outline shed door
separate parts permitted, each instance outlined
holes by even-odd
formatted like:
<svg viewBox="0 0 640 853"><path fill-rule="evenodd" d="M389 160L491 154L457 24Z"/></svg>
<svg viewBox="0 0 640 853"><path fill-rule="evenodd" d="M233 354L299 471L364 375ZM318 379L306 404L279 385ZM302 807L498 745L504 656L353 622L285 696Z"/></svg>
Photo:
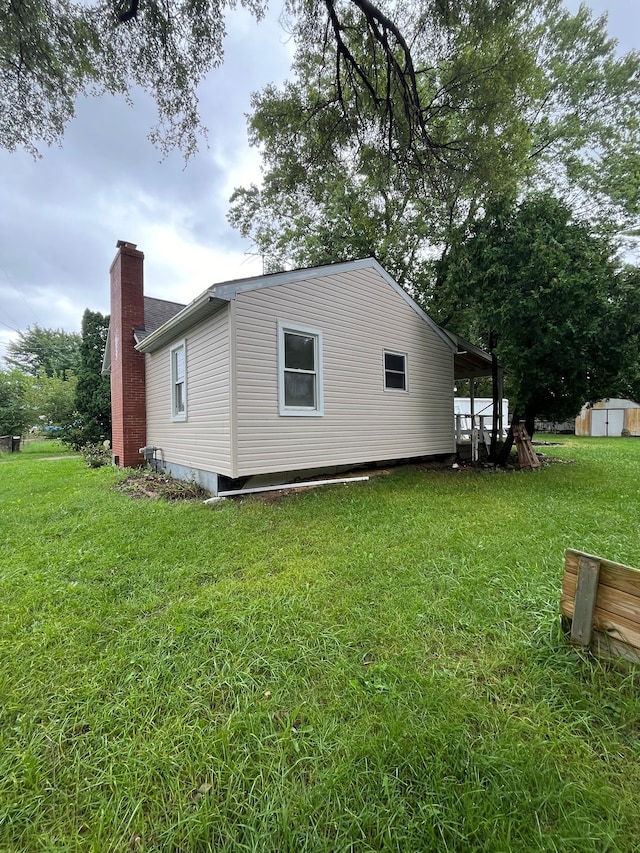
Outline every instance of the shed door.
<svg viewBox="0 0 640 853"><path fill-rule="evenodd" d="M592 418L591 423L591 436L620 436L624 425L624 410L620 409L593 409L591 413Z"/></svg>
<svg viewBox="0 0 640 853"><path fill-rule="evenodd" d="M622 433L622 429L624 428L624 409L608 409L608 435L620 437Z"/></svg>

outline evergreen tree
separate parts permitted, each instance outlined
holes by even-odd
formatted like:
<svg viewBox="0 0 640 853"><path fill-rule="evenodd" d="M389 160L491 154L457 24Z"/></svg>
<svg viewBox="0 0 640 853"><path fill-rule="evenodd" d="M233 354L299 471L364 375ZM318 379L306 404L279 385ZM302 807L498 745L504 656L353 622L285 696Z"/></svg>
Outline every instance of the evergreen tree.
<svg viewBox="0 0 640 853"><path fill-rule="evenodd" d="M108 376L103 376L101 372L109 325L109 317L86 309L82 321L82 340L80 346L80 361L77 378L76 401L77 419L66 440L77 448L88 443L97 443L111 439L111 416L110 383Z"/></svg>

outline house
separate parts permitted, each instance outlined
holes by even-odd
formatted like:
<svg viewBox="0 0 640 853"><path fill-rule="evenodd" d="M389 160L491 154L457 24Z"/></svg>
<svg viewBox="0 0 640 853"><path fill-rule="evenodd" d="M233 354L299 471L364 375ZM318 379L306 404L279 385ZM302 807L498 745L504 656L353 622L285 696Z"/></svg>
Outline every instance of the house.
<svg viewBox="0 0 640 853"><path fill-rule="evenodd" d="M120 241L111 270L111 324L104 368L111 376L114 463L126 468L150 462L176 477L196 480L216 495L221 488L262 475L277 483L313 471L334 471L362 464L454 453L454 380L491 373L490 357L458 339L434 323L373 258L215 284L186 306L143 296L143 254L131 243Z"/></svg>
<svg viewBox="0 0 640 853"><path fill-rule="evenodd" d="M592 404L585 404L575 422L575 434L582 436L607 436L611 437L624 435L640 436L640 405L632 400L613 398L607 398Z"/></svg>

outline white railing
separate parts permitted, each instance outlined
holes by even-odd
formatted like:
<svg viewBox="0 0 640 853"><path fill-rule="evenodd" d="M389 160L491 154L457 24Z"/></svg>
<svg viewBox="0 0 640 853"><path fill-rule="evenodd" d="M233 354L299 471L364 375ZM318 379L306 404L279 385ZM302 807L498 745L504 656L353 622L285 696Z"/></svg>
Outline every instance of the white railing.
<svg viewBox="0 0 640 853"><path fill-rule="evenodd" d="M471 440L473 432L490 434L493 427L493 417L489 415L476 415L472 416L468 414L455 414L455 426L456 442L460 443Z"/></svg>
<svg viewBox="0 0 640 853"><path fill-rule="evenodd" d="M479 450L480 442L483 442L488 452L490 450L491 434L493 423L493 416L483 415L455 414L455 421L456 444L471 443L471 461L475 463L479 460Z"/></svg>

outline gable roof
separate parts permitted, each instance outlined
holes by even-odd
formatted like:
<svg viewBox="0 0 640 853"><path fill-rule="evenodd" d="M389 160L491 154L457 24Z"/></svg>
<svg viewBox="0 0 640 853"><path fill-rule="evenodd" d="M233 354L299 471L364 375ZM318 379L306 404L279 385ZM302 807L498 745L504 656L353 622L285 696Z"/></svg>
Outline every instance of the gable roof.
<svg viewBox="0 0 640 853"><path fill-rule="evenodd" d="M137 344L139 343L166 323L187 306L185 304L144 296L144 316L145 324L143 329L136 329L134 335Z"/></svg>
<svg viewBox="0 0 640 853"><path fill-rule="evenodd" d="M360 270L373 269L389 285L455 353L457 346L456 342L428 316L373 257L363 259L269 274L224 282L213 285L172 317L165 323L139 341L135 348L142 352L152 352L184 332L197 322L214 313L221 307L235 298L237 294L271 287Z"/></svg>
<svg viewBox="0 0 640 853"><path fill-rule="evenodd" d="M166 323L181 310L185 308L184 303L177 303L151 297L144 296L144 312L145 324L144 328L134 330L134 337L136 344L140 342ZM111 334L109 325L101 371L101 375L109 375L111 366L110 347Z"/></svg>

